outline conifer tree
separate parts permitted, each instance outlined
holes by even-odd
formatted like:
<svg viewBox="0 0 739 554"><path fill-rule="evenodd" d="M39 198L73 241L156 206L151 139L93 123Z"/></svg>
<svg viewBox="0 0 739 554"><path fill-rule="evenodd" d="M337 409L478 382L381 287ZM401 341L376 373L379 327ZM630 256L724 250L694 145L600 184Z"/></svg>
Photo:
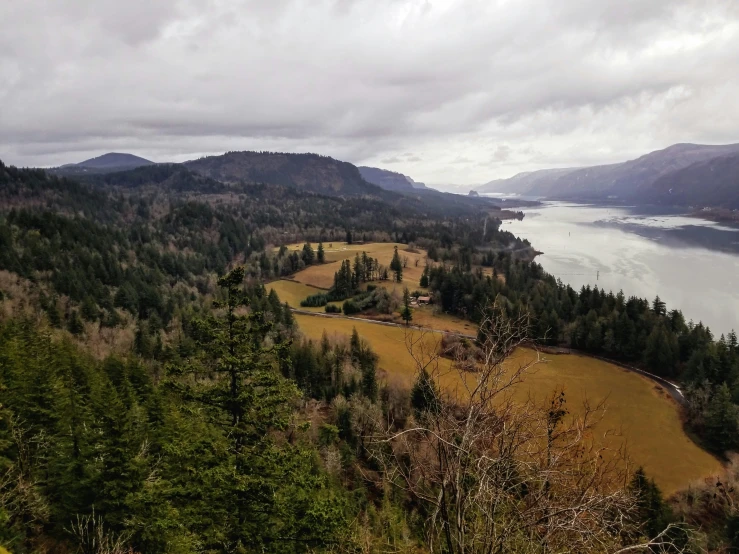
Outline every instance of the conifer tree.
<svg viewBox="0 0 739 554"><path fill-rule="evenodd" d="M225 542L234 550L268 550L275 544L323 544L341 523L341 503L327 496L323 477L312 470L310 455L297 447L279 446L271 434L287 429L292 413L292 404L300 397L295 385L285 380L277 371L288 352L289 344L277 341L268 346L265 341L273 327L257 310L249 310L251 301L243 290L244 268L238 267L217 281L225 298L214 305L222 314L196 321L199 354L192 362L171 367L172 385L186 400L202 407L221 431L227 447L216 467L204 476L209 505L218 506L218 518L208 526L216 542L205 546L217 550ZM304 518L307 513L313 514L309 526Z"/></svg>
<svg viewBox="0 0 739 554"><path fill-rule="evenodd" d="M315 253L310 243L306 242L303 247L302 254L302 258L305 264L306 265L310 265L314 263L315 257Z"/></svg>
<svg viewBox="0 0 739 554"><path fill-rule="evenodd" d="M410 295L407 287L405 287L403 295L403 302L404 306L401 315L407 326L412 319L412 310L410 306Z"/></svg>
<svg viewBox="0 0 739 554"><path fill-rule="evenodd" d="M323 264L325 261L325 254L324 247L322 242L319 242L317 249L317 262Z"/></svg>
<svg viewBox="0 0 739 554"><path fill-rule="evenodd" d="M403 266L399 255L397 246L395 246L394 251L393 257L390 264L390 268L394 275L394 280L397 282L402 282Z"/></svg>

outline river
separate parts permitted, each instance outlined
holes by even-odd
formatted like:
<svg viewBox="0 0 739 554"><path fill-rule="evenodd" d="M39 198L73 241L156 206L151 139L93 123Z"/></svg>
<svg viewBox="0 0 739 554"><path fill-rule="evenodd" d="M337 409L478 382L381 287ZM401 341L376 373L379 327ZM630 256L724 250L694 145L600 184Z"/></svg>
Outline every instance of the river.
<svg viewBox="0 0 739 554"><path fill-rule="evenodd" d="M739 229L669 211L657 212L626 207L596 206L547 201L540 207L524 209L525 217L522 221L505 221L502 228L530 241L532 246L543 253L536 259L546 271L578 290L585 284L616 292L621 289L627 297L633 295L652 299L658 294L667 304L667 309L680 308L687 321L702 322L710 327L716 336L734 329L739 330Z"/></svg>

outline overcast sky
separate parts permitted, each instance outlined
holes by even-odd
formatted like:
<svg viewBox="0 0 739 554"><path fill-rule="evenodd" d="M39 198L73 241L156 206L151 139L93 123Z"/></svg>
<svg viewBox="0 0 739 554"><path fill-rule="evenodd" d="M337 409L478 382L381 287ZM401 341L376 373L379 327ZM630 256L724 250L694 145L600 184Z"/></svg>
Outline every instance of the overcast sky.
<svg viewBox="0 0 739 554"><path fill-rule="evenodd" d="M718 143L739 142L739 0L50 0L1 0L0 5L0 159L10 164L47 166L78 161L110 151L131 152L156 161L178 161L229 150L310 151L402 172L431 184L480 183L526 170L621 161L678 142Z"/></svg>

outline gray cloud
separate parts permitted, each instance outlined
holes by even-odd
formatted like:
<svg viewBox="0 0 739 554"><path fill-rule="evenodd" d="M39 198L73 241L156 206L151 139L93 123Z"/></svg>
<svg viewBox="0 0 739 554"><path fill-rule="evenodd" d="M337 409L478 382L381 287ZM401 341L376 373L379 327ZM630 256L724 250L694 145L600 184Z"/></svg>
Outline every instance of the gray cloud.
<svg viewBox="0 0 739 554"><path fill-rule="evenodd" d="M739 142L739 47L739 2L723 0L519 0L511 3L480 0L158 0L25 0L0 3L0 159L18 165L56 165L113 150L130 151L162 162L237 149L315 151L357 163L388 164L420 181L478 183L530 169L617 161L677 142Z"/></svg>

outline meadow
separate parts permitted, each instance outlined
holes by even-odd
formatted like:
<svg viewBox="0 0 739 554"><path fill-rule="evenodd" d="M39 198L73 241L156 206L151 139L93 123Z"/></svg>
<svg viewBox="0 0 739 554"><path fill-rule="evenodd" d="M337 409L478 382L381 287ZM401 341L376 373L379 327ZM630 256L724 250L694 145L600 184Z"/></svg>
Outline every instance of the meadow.
<svg viewBox="0 0 739 554"><path fill-rule="evenodd" d="M403 273L403 282L400 288L407 287L412 290L419 288L419 283L425 264L426 252L421 250L414 252L406 251L407 245L396 243L382 243L348 244L344 242L334 242L332 243L324 243L325 259L327 263L310 266L294 275L296 281L318 288L329 289L333 284L333 279L341 261L348 259L353 260L356 255L365 252L370 256L377 259L383 265L388 267L392 259L395 247L397 246L401 258L408 257L408 263ZM289 251L301 251L305 243L286 245ZM311 243L315 251L318 247L318 243Z"/></svg>
<svg viewBox="0 0 739 554"><path fill-rule="evenodd" d="M596 430L609 447L625 446L633 463L644 467L647 472L668 495L696 481L720 472L722 466L718 460L697 446L683 431L678 407L667 393L650 380L611 364L583 356L546 354L543 362L535 366L517 388L514 394L523 399L530 395L538 401L545 401L555 390L564 390L569 411L576 415L586 400L593 405L605 399L606 410ZM325 318L296 314L297 323L306 337L318 341L325 331L330 337L347 337L355 326L361 338L369 342L378 356L382 379L387 383L405 387L412 386L415 373L415 362L406 349L406 331L401 328L335 318ZM461 383L458 373L451 371L449 360L441 360L442 370L441 386L447 391L454 391ZM427 333L424 339L431 349L439 339L439 333ZM530 350L523 350L516 356L531 357L538 354Z"/></svg>
<svg viewBox="0 0 739 554"><path fill-rule="evenodd" d="M275 290L279 297L282 303L287 302L291 307L306 311L321 312L325 311L325 307L301 307L300 302L309 296L320 293L325 293L326 291L315 287L291 280L281 279L264 285L269 293L270 290ZM342 302L333 302L331 303L340 306Z"/></svg>

